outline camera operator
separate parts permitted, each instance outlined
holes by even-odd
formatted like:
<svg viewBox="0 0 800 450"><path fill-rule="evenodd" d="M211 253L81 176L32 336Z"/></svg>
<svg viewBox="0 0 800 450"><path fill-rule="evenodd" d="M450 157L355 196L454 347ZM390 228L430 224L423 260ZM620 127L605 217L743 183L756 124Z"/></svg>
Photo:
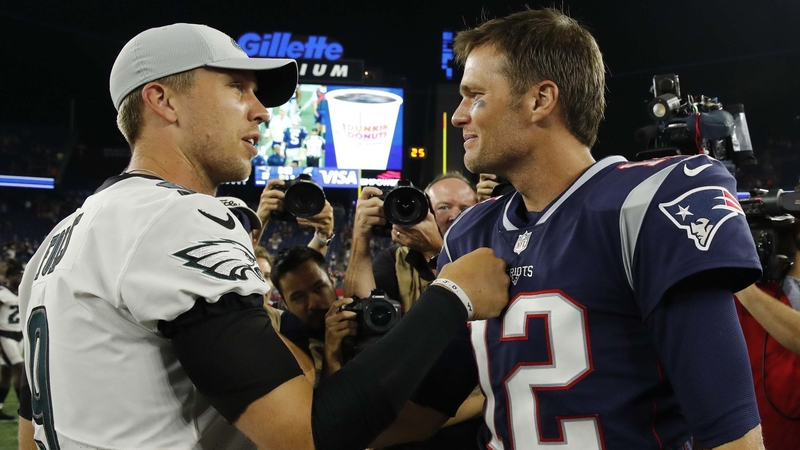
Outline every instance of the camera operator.
<svg viewBox="0 0 800 450"><path fill-rule="evenodd" d="M338 311L341 306L353 302L351 298L337 299L334 282L329 272L323 255L310 247L295 246L284 249L275 257L270 278L273 284L277 289L288 311L299 319L305 327L309 338L308 348L314 360L318 380L325 378L340 369L342 365L341 346L343 338L348 335L355 335L357 324L353 319L357 314L349 311Z"/></svg>
<svg viewBox="0 0 800 450"><path fill-rule="evenodd" d="M800 254L795 248L794 263L781 282L758 282L736 293L737 302L736 306L749 354L759 412L762 420L763 436L765 447L771 450L796 450L800 444L800 393L795 386L800 379ZM795 247L800 239L800 227L795 226Z"/></svg>
<svg viewBox="0 0 800 450"><path fill-rule="evenodd" d="M315 228L315 234L307 246L318 251L324 256L327 252L327 250L334 237L334 219L333 208L326 199L323 210L318 214L310 218L305 218L297 217L297 223L301 226L307 226ZM260 197L257 213L263 225L260 229L254 229L251 233L254 247L257 246L269 221L273 211L284 211L283 200L285 196L284 192L275 188L286 184L281 179L270 179L267 183Z"/></svg>

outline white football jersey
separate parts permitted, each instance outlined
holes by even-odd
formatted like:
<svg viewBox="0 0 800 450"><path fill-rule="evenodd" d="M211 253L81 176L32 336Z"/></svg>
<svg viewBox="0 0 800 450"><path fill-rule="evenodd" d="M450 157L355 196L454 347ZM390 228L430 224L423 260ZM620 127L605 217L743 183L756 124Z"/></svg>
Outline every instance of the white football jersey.
<svg viewBox="0 0 800 450"><path fill-rule="evenodd" d="M325 143L325 139L318 135L311 135L306 138L305 145L307 150L306 157L315 157L320 158L322 155L322 151Z"/></svg>
<svg viewBox="0 0 800 450"><path fill-rule="evenodd" d="M0 331L17 332L21 332L21 323L19 315L19 300L16 294L5 287L0 286Z"/></svg>
<svg viewBox="0 0 800 450"><path fill-rule="evenodd" d="M35 438L51 450L57 441L61 448L251 448L255 446L234 427L227 423L194 387L177 360L172 344L157 331L158 321L170 321L187 311L198 301L216 302L225 293L265 295L268 287L260 273L247 232L218 200L164 181L140 176L124 176L111 179L103 189L88 198L81 208L57 225L31 260L20 287L20 296L28 381L33 394L33 415L43 415L43 425L35 424Z"/></svg>

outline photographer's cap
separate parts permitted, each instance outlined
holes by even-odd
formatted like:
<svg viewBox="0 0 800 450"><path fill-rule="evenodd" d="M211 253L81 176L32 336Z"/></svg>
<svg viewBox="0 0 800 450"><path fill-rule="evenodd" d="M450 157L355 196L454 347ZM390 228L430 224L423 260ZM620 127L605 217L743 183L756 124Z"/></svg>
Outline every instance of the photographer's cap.
<svg viewBox="0 0 800 450"><path fill-rule="evenodd" d="M137 35L122 48L113 66L110 77L110 91L114 106L118 110L124 98L135 89L149 82L171 75L201 67L208 67L238 70L254 70L260 87L257 96L265 107L274 107L286 103L294 94L298 80L297 63L292 59L260 58L250 58L233 38L218 30L204 25L178 23L172 25L149 29Z"/></svg>
<svg viewBox="0 0 800 450"><path fill-rule="evenodd" d="M217 198L221 203L233 212L241 219L240 213L242 214L248 219L248 223L246 224L242 221L245 228L249 233L253 229L259 229L262 227L262 223L256 212L249 207L243 200L235 197L226 196Z"/></svg>

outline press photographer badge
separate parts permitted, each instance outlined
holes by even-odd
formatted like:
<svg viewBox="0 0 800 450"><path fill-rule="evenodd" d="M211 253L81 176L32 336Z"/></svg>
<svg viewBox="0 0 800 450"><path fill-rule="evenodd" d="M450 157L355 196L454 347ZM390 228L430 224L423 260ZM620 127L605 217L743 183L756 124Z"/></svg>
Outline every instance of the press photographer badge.
<svg viewBox="0 0 800 450"><path fill-rule="evenodd" d="M403 102L403 98L393 93L371 89L341 89L329 91L327 95L335 151L338 168L386 170L400 108Z"/></svg>

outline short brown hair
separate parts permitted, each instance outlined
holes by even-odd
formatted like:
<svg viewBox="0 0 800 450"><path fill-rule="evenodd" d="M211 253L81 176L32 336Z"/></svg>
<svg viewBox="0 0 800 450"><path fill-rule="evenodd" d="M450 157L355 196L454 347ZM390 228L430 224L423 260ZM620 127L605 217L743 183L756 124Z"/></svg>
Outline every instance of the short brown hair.
<svg viewBox="0 0 800 450"><path fill-rule="evenodd" d="M558 86L564 121L568 130L584 145L592 147L596 141L598 128L604 112L605 68L600 51L592 35L576 21L557 10L548 8L540 10L528 10L488 21L476 28L460 32L455 38L453 47L456 61L463 65L471 51L478 47L486 45L494 46L505 55L504 71L514 97L519 98L536 84L548 79ZM512 108L520 105L517 101L512 103Z"/></svg>
<svg viewBox="0 0 800 450"><path fill-rule="evenodd" d="M144 84L133 91L125 97L120 105L117 118L117 126L131 147L132 147L138 138L140 133L144 103L142 93ZM161 78L153 81L162 84L171 88L178 92L186 92L191 89L194 83L194 70L190 70Z"/></svg>

